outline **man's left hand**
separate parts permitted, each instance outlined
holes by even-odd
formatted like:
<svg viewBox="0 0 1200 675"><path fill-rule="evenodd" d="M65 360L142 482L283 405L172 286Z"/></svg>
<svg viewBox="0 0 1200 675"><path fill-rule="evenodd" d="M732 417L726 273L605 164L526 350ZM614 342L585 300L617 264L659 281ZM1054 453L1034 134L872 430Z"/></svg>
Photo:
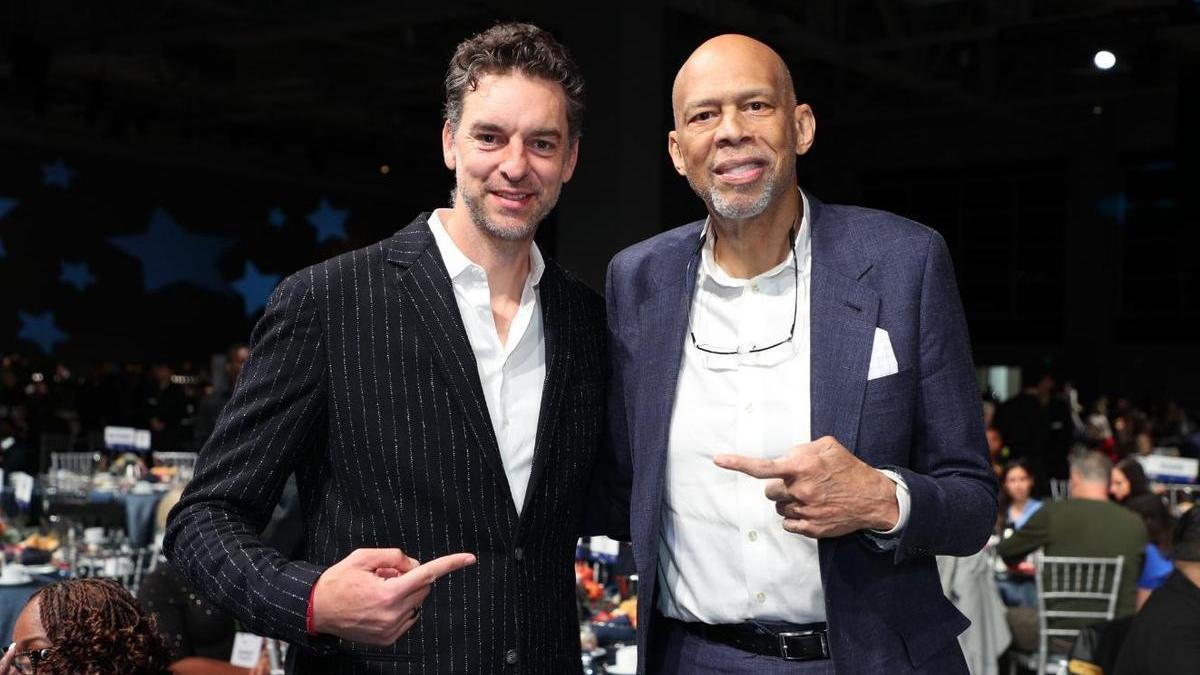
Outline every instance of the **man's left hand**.
<svg viewBox="0 0 1200 675"><path fill-rule="evenodd" d="M720 467L741 472L756 478L770 479L765 489L766 497L776 503L776 511L784 517L783 528L790 532L816 538L836 537L865 529L889 531L899 520L899 506L895 496L896 484L879 471L863 462L830 435L814 441L797 445L786 455L773 460L726 454L716 456L713 461Z"/></svg>

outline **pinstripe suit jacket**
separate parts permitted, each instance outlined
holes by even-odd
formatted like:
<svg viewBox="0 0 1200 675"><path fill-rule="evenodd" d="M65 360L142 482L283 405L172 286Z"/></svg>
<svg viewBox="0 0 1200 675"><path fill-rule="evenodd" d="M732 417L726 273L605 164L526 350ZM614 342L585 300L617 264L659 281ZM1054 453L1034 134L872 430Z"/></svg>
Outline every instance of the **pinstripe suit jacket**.
<svg viewBox="0 0 1200 675"><path fill-rule="evenodd" d="M195 477L171 515L165 543L166 553L201 591L233 612L249 631L289 640L298 656L288 667L294 673L569 673L581 669L572 561L604 416L607 366L603 304L599 296L550 261L538 287L543 310L547 369L528 493L519 517L514 507L470 347L442 260L423 215L389 239L302 270L280 283L254 333L251 357L210 441L201 452ZM306 634L305 615L311 588L322 571L359 547L398 547L422 561L462 550L477 554L478 564L439 580L426 602L422 620L392 647L380 648ZM286 560L258 539L287 477L296 471L307 537L303 560Z"/></svg>

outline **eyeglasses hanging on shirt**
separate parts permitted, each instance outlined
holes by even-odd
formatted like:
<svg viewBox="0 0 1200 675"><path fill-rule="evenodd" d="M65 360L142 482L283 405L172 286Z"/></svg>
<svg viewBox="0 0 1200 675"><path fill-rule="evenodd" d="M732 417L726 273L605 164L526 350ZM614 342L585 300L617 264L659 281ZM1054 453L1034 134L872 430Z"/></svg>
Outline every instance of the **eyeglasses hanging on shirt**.
<svg viewBox="0 0 1200 675"><path fill-rule="evenodd" d="M799 267L800 263L795 254L796 228L794 224L789 230L789 239L792 251L791 262L794 278L793 290L796 295L792 304L793 308L793 314L786 338L765 346L759 346L754 344L732 348L720 346L698 339L692 326L692 313L689 313L689 332L694 348L705 353L722 356L728 355L753 354L764 352L791 343L794 337L798 314L799 274Z"/></svg>

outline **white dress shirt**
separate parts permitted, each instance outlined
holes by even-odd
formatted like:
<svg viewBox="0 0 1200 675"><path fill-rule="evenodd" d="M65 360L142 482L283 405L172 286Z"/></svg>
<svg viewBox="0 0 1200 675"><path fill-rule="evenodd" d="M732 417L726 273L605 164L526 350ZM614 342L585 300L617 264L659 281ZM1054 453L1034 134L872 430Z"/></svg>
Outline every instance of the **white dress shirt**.
<svg viewBox="0 0 1200 675"><path fill-rule="evenodd" d="M802 196L804 214L787 260L751 279L732 278L716 263L710 222L698 268L689 329L698 344L714 351L751 350L784 341L795 315L795 330L791 342L757 353L716 355L696 349L690 336L685 338L684 354L671 423L658 559L659 611L677 620L721 624L756 620L804 623L825 621L824 597L820 579L816 540L782 530L782 518L764 494L765 481L715 466L713 456L726 453L773 459L787 454L794 445L812 440L810 388L810 317L811 241L807 199ZM884 536L898 533L907 520L908 492L895 473L885 472L896 483L901 520Z"/></svg>
<svg viewBox="0 0 1200 675"><path fill-rule="evenodd" d="M455 297L475 359L484 395L517 513L521 513L533 462L536 434L546 370L544 329L538 287L545 265L537 244L531 243L529 273L525 281L518 309L510 325L506 341L501 343L492 312L490 289L485 270L468 258L454 242L442 223L438 211L433 211L428 223L452 283Z"/></svg>

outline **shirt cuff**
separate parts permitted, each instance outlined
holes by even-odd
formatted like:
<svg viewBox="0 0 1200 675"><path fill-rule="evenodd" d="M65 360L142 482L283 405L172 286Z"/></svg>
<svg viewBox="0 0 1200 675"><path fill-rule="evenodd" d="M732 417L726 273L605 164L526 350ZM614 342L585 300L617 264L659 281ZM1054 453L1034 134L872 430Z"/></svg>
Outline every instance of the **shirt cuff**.
<svg viewBox="0 0 1200 675"><path fill-rule="evenodd" d="M311 636L317 636L318 634L314 628L314 603L316 583L314 583L308 599L306 614L306 631Z"/></svg>
<svg viewBox="0 0 1200 675"><path fill-rule="evenodd" d="M875 538L893 538L900 534L906 526L911 506L911 499L907 485L902 476L893 471L885 469L878 469L878 471L895 483L895 496L898 506L898 518L894 527L886 531L868 530L868 534Z"/></svg>

